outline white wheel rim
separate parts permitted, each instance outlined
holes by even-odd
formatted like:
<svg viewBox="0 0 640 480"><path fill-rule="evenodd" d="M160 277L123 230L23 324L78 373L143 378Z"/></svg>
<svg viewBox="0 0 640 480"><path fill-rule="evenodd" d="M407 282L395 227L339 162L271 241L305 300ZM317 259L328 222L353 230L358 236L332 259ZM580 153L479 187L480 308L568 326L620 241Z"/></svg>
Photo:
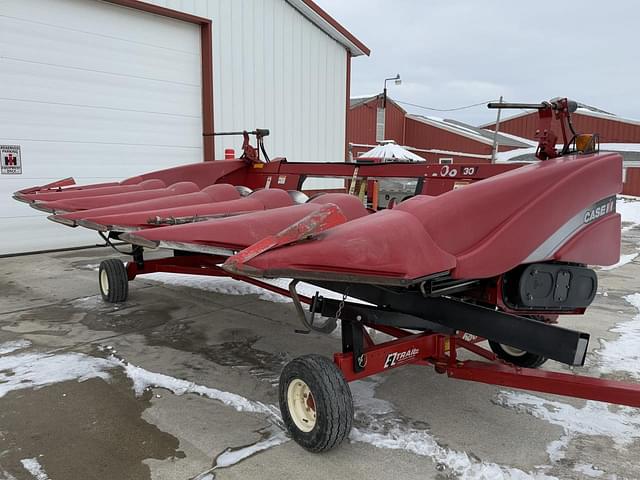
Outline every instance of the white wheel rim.
<svg viewBox="0 0 640 480"><path fill-rule="evenodd" d="M109 294L109 283L108 276L106 270L103 269L100 273L99 280L101 289L104 294L107 295Z"/></svg>
<svg viewBox="0 0 640 480"><path fill-rule="evenodd" d="M509 355L513 357L520 357L526 355L527 353L526 351L513 347L502 344L501 345L502 349Z"/></svg>
<svg viewBox="0 0 640 480"><path fill-rule="evenodd" d="M291 417L298 429L306 433L312 431L316 424L316 405L315 400L308 385L303 381L299 379L293 379L290 383L287 390L287 405Z"/></svg>

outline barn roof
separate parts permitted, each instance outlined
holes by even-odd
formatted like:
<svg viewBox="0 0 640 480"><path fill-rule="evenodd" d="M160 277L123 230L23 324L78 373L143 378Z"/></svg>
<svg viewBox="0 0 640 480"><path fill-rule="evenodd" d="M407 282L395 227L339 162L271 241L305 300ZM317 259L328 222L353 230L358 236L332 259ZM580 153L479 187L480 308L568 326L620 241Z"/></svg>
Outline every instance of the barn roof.
<svg viewBox="0 0 640 480"><path fill-rule="evenodd" d="M415 120L440 129L448 131L455 134L460 135L478 142L491 145L493 144L494 132L460 122L456 120L412 114L407 114L407 118ZM519 148L524 148L531 147L532 143L530 140L518 137L514 135L506 135L498 133L498 145Z"/></svg>
<svg viewBox="0 0 640 480"><path fill-rule="evenodd" d="M350 99L350 108L352 109L364 104L369 103L370 101L382 98L383 94L381 92L380 94L353 96ZM387 95L387 103L391 103L400 109L404 112L405 110L396 102L391 98Z"/></svg>
<svg viewBox="0 0 640 480"><path fill-rule="evenodd" d="M615 114L599 108L579 102L578 103L578 108L575 113L583 115L629 124L634 125L640 125L640 121L621 117ZM532 114L536 112L535 110L523 110L522 112L502 119L501 122L504 122ZM482 128L493 127L496 122L492 121L480 126Z"/></svg>

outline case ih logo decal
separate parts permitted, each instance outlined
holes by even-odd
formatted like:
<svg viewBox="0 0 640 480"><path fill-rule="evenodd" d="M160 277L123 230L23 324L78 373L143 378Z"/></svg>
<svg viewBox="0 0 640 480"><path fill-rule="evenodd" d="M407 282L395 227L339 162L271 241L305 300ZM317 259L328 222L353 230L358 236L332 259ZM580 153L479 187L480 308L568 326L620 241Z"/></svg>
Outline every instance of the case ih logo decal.
<svg viewBox="0 0 640 480"><path fill-rule="evenodd" d="M0 145L0 174L21 174L22 170L20 149L20 145Z"/></svg>
<svg viewBox="0 0 640 480"><path fill-rule="evenodd" d="M384 368L390 368L402 363L412 360L419 354L419 349L415 348L412 348L403 352L394 352L387 355L384 365Z"/></svg>
<svg viewBox="0 0 640 480"><path fill-rule="evenodd" d="M600 201L595 204L586 211L584 215L583 222L584 224L588 224L598 219L603 216L615 211L615 197L613 196L606 199Z"/></svg>

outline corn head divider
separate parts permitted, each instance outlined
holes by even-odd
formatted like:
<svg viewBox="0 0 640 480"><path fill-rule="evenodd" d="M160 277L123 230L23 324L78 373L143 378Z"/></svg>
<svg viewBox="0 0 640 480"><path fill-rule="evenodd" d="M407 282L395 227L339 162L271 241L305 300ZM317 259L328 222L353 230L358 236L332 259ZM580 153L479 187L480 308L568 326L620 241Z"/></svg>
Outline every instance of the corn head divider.
<svg viewBox="0 0 640 480"><path fill-rule="evenodd" d="M498 104L490 107L538 109L539 117L537 163L432 165L420 163L296 163L267 157L263 141L269 131L233 132L244 136L244 153L240 159L199 163L141 175L119 182L76 187L72 178L15 192L15 199L52 214L49 219L66 226L94 229L110 243L115 240L131 244L131 261L124 265L118 258L102 261L98 277L102 297L109 302L126 302L129 281L147 273L163 272L233 278L291 298L303 328L296 333L331 333L340 322L342 347L332 360L311 353L287 363L280 378L280 406L285 425L296 442L313 453L335 448L349 433L354 413L348 382L410 364L427 366L452 378L640 407L640 385L538 369L548 358L576 368L584 365L590 334L558 325L563 315L582 315L596 296L597 275L588 265L612 265L618 261L620 250L620 217L615 210L615 196L622 189L622 160L618 154L598 152L597 136L576 134L569 118L576 104L564 98L538 104ZM388 199L388 208L378 208L378 183L388 179L404 179L416 188L404 199ZM323 192L304 188L308 179L339 178L343 187ZM552 117L560 120L563 149L556 150L557 137L550 129ZM297 293L300 282L319 288L311 299ZM146 250L162 248L169 253L165 258L145 258ZM391 337L377 344L369 333L374 329ZM290 279L288 290L268 282L274 278ZM250 146L249 134L256 135L258 147ZM329 298L320 294L320 288L334 293Z"/></svg>

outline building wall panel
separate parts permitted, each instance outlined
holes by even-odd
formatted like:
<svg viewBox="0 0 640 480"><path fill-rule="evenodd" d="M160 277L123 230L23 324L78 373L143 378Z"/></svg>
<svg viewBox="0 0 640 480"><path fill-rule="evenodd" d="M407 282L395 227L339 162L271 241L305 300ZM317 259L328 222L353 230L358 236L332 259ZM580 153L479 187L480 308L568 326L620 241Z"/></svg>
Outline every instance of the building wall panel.
<svg viewBox="0 0 640 480"><path fill-rule="evenodd" d="M372 145L376 145L376 123L377 101L375 100L348 110L347 132L347 138L350 143Z"/></svg>
<svg viewBox="0 0 640 480"><path fill-rule="evenodd" d="M625 176L625 180L622 193L626 195L640 196L640 167L630 167L626 169Z"/></svg>
<svg viewBox="0 0 640 480"><path fill-rule="evenodd" d="M200 32L199 26L106 3L90 0L22 0L18 2L0 2L0 86L0 144L21 145L22 175L0 174L0 230L5 232L0 243L0 254L93 244L99 240L95 233L64 228L45 219L46 215L11 199L11 192L30 186L44 184L66 177L74 177L79 184L118 180L147 171L202 161L202 130Z"/></svg>
<svg viewBox="0 0 640 480"><path fill-rule="evenodd" d="M491 154L492 145L481 143L454 133L446 131L413 119L406 118L405 143L410 146L422 149L435 149L478 154Z"/></svg>
<svg viewBox="0 0 640 480"><path fill-rule="evenodd" d="M387 107L385 113L385 140L394 140L398 145L403 145L405 140L405 111L394 103L390 102L387 102Z"/></svg>
<svg viewBox="0 0 640 480"><path fill-rule="evenodd" d="M348 54L344 47L318 28L284 0L149 0L155 4L209 18L213 21L214 92L214 122L216 131L269 128L272 134L264 141L270 156L283 156L296 161L340 161L344 160L345 132L346 64ZM241 138L216 138L216 158L222 158L224 148L241 149Z"/></svg>

